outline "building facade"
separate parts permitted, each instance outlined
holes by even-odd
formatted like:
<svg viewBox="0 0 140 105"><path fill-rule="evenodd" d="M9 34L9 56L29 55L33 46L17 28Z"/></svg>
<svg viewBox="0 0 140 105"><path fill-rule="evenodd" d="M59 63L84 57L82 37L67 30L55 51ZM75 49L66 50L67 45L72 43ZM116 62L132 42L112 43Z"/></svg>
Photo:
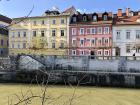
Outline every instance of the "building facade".
<svg viewBox="0 0 140 105"><path fill-rule="evenodd" d="M47 10L43 15L43 16L30 17L26 18L17 18L13 19L13 24L10 28L9 41L10 45L9 48L10 55L25 54L45 55L67 55L68 53L68 49L67 49L69 41L69 29L70 17L73 12L75 12L75 8L73 7L70 8L61 13L57 10Z"/></svg>
<svg viewBox="0 0 140 105"><path fill-rule="evenodd" d="M140 11L131 11L128 7L125 12L124 14L121 9L119 9L117 14L114 17L113 34L113 56L140 56Z"/></svg>
<svg viewBox="0 0 140 105"><path fill-rule="evenodd" d="M111 56L112 54L112 13L110 12L103 12L105 13L101 13L85 14L80 14L82 13L74 14L72 17L70 27L70 36L69 50L70 48L69 53L71 55L84 55L101 56Z"/></svg>
<svg viewBox="0 0 140 105"><path fill-rule="evenodd" d="M8 56L8 44L9 46L8 41L8 30L7 26L11 23L11 19L5 16L1 15L0 16L0 57L7 56Z"/></svg>

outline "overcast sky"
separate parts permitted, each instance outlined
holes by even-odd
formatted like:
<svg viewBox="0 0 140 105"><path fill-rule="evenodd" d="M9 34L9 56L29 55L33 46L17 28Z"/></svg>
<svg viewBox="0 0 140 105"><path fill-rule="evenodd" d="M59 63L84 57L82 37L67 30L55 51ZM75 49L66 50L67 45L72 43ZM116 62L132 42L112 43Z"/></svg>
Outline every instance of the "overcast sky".
<svg viewBox="0 0 140 105"><path fill-rule="evenodd" d="M109 11L116 12L118 8L120 8L124 9L128 7L129 7L133 10L140 10L140 0L0 0L0 14L6 15L7 16L11 18L20 17L26 16L29 12L33 6L34 4L34 9L31 15L32 16L38 16L43 14L47 9L51 9L54 6L58 7L61 11L73 5L75 8L81 11L90 12L100 12Z"/></svg>

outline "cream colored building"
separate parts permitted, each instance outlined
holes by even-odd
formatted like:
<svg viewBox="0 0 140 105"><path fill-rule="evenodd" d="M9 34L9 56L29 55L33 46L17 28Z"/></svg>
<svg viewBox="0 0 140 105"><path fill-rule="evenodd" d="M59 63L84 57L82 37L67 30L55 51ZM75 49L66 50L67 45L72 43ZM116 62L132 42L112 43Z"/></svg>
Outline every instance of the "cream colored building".
<svg viewBox="0 0 140 105"><path fill-rule="evenodd" d="M70 16L75 12L75 8L73 7L72 7L61 13L59 11L55 10L49 11L51 10L46 11L43 15L44 16L39 16L24 18L14 18L12 24L10 28L9 39L9 45L10 43L9 49L9 53L10 55L25 54L44 55L67 55L68 53L69 34L69 30Z"/></svg>
<svg viewBox="0 0 140 105"><path fill-rule="evenodd" d="M7 56L8 56L8 44L9 46L8 41L8 30L7 26L11 23L11 19L5 16L1 15L0 16L0 57Z"/></svg>

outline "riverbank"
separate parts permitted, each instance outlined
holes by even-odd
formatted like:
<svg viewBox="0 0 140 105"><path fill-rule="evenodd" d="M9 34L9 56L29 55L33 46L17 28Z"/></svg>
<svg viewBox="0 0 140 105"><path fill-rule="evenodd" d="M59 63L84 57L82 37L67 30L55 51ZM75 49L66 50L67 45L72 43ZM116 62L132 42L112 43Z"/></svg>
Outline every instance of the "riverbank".
<svg viewBox="0 0 140 105"><path fill-rule="evenodd" d="M72 105L140 105L140 98L139 93L140 95L140 90L138 89L117 88L109 88L91 87L93 86L87 87L81 87L81 86L77 88L75 92L73 103ZM28 95L31 94L26 91L32 91L34 95L38 95L41 94L41 87L37 85L17 84L7 84L3 83L5 84L0 84L0 105L7 105L8 101L8 96L11 101L11 98L13 103L17 101L16 98L15 94L21 96L21 92L25 94L28 93ZM56 100L51 104L49 105L63 105L64 102L68 102L71 98L73 95L74 91L76 87L65 86L55 85L49 85L47 88L47 90L46 95ZM30 105L40 105L39 102L39 100L35 99L33 103ZM49 103L52 100L48 100ZM58 99L56 98L61 97Z"/></svg>

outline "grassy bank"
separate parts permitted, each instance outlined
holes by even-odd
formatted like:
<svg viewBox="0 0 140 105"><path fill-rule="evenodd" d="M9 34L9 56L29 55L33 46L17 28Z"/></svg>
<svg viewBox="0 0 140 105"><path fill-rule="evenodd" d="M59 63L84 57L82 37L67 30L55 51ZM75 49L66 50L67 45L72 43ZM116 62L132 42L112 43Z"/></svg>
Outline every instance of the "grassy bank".
<svg viewBox="0 0 140 105"><path fill-rule="evenodd" d="M72 105L140 105L140 90L136 89L130 89L112 88L107 88L89 87L78 87L74 95L74 100L72 101ZM37 85L13 84L0 84L0 105L7 105L8 101L8 96L12 103L16 103L17 101L17 95L20 97L24 94L30 95L29 89L34 95L38 95L42 93L41 87ZM57 86L50 86L52 85L48 86L46 94L49 96L48 103L50 102L50 104L48 105L62 105L65 103L69 103L69 101L73 95L75 88L75 87ZM40 100L36 99L34 99L34 102L30 105L41 105L40 102Z"/></svg>

